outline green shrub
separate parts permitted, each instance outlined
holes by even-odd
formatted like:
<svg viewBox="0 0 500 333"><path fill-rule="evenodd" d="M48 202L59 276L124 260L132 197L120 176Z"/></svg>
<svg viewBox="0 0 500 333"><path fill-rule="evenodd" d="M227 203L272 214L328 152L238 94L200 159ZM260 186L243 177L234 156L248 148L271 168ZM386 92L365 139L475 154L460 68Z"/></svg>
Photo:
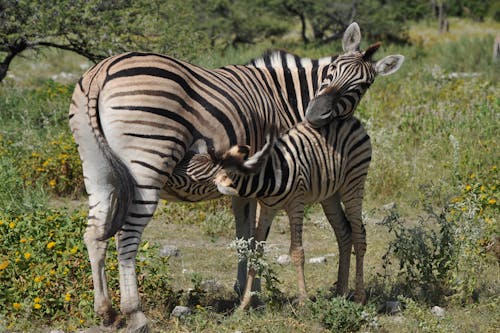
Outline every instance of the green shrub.
<svg viewBox="0 0 500 333"><path fill-rule="evenodd" d="M377 328L377 323L373 309L366 308L359 304L348 300L342 297L338 297L330 299L324 295L320 295L315 302L308 303L308 307L314 317L319 318L323 326L330 330L332 332L338 333L357 332L363 327L368 327Z"/></svg>
<svg viewBox="0 0 500 333"><path fill-rule="evenodd" d="M29 186L36 182L43 184L46 189L52 193L61 196L73 195L74 196L83 194L84 186L81 163L76 146L71 136L62 134L56 138L46 143L38 149L32 151L31 154L24 154L18 165L20 174L26 185Z"/></svg>
<svg viewBox="0 0 500 333"><path fill-rule="evenodd" d="M453 197L438 214L429 202L424 202L425 213L414 223L407 222L394 210L381 222L394 237L383 259L386 278L390 278L390 269L393 262L399 263L398 275L401 281L393 285L392 296L396 296L401 293L409 297L435 303L443 302L448 298L463 301L471 300L480 285L479 279L488 265L487 249L495 242L494 235L499 234L496 219L498 212L498 178L493 177L492 183L484 185L473 175L468 177L472 184L463 185L461 195Z"/></svg>
<svg viewBox="0 0 500 333"><path fill-rule="evenodd" d="M60 209L45 209L33 212L14 215L0 212L0 316L6 323L0 319L0 326L13 329L21 329L20 325L27 324L34 321L43 324L52 324L58 322L65 325L71 330L94 322L92 280L90 266L84 244L82 239L86 223L86 213L80 211L70 212ZM140 287L139 294L145 294L143 305L146 310L161 311L172 307L171 290L169 286L167 259L158 257L158 247L145 242L141 244L137 265L137 273ZM116 251L112 240L108 252L107 268L111 297L114 304L119 304L119 288Z"/></svg>

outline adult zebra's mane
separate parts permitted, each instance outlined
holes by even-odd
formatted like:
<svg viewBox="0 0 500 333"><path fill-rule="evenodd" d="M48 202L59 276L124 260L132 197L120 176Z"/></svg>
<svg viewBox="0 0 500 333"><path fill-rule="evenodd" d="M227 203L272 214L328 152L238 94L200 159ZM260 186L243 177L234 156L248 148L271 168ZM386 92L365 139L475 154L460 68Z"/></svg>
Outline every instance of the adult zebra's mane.
<svg viewBox="0 0 500 333"><path fill-rule="evenodd" d="M262 56L253 59L249 61L247 65L253 66L259 68L281 68L286 69L311 68L315 68L329 64L337 56L330 57L326 57L318 59L302 58L295 54L289 52L285 50L267 50Z"/></svg>

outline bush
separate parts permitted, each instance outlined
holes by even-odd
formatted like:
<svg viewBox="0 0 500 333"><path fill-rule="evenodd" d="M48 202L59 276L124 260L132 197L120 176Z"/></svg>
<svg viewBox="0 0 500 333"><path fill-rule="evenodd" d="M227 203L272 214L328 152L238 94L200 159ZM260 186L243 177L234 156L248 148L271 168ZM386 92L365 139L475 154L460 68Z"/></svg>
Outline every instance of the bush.
<svg viewBox="0 0 500 333"><path fill-rule="evenodd" d="M308 303L308 307L314 317L319 318L324 327L335 333L352 332L359 331L362 327L369 326L376 328L377 324L373 309L365 309L362 305L350 301L342 297L330 299L324 295L320 295L315 302Z"/></svg>
<svg viewBox="0 0 500 333"><path fill-rule="evenodd" d="M380 224L387 227L389 232L394 236L384 257L384 268L388 279L390 275L390 265L395 261L399 263L398 275L404 283L396 284L391 292L395 296L402 293L409 297L435 303L443 302L448 298L467 302L474 298L480 285L479 280L488 263L487 250L497 241L493 236L498 234L498 227L495 221L498 211L498 180L495 176L489 185L483 185L474 174L468 177L471 183L463 186L461 195L453 197L438 214L429 202L424 202L425 214L413 225L404 221L394 209Z"/></svg>
<svg viewBox="0 0 500 333"><path fill-rule="evenodd" d="M82 240L86 222L86 213L79 211L69 212L63 209L46 209L28 213L10 215L0 211L0 296L0 323L0 327L4 326L8 329L22 329L22 325L32 325L36 321L42 325L58 322L65 325L69 331L95 321L93 313L93 297L91 272L86 250ZM168 285L168 270L167 259L157 257L158 247L145 242L141 244L137 268L137 273L140 286L139 293L148 295L143 303L145 309L159 311L171 308L171 291ZM108 252L107 268L111 297L114 304L119 304L119 294L116 250L111 240Z"/></svg>

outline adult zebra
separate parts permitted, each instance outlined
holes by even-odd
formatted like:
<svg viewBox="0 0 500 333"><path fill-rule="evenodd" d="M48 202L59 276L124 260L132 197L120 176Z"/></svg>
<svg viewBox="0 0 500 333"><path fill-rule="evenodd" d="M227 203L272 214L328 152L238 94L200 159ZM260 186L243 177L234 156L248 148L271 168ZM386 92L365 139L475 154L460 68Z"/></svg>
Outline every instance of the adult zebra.
<svg viewBox="0 0 500 333"><path fill-rule="evenodd" d="M153 215L160 197L176 200L199 201L213 198L219 195L209 176L195 182L185 172L185 163L194 153L207 153L207 146L223 152L235 144L246 144L260 150L264 143L264 133L272 125L282 129L289 128L306 117L318 127L327 122L334 116L348 116L354 109L366 87L355 72L337 69L339 57L326 57L318 60L302 59L288 53L278 52L259 59L246 66L230 66L209 70L167 56L147 53L127 53L106 59L87 71L76 86L70 108L69 121L82 161L85 184L89 197L89 217L84 239L89 253L94 285L94 309L102 317L105 325L112 325L116 318L108 293L104 267L105 256L108 239L116 234L119 268L122 313L128 316L127 331L147 331L147 320L141 310L135 271L135 258L143 230ZM233 202L238 237L244 236L255 219L256 201L236 198ZM346 31L343 40L344 51L357 57L359 65L368 61L359 56L360 31L357 24L353 22ZM400 56L388 56L375 64L388 74L401 63ZM245 285L246 269L241 262L237 273L240 285ZM328 101L340 106L326 105Z"/></svg>

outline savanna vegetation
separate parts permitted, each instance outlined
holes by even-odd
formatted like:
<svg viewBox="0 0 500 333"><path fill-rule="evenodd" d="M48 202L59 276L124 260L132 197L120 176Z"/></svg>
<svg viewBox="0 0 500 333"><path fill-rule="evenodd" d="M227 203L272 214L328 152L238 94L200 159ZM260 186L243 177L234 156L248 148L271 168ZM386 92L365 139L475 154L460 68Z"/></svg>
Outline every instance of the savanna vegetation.
<svg viewBox="0 0 500 333"><path fill-rule="evenodd" d="M0 0L0 68L4 73L0 87L0 331L85 330L99 323L93 312L91 272L82 238L86 220L86 204L80 161L67 124L67 112L74 84L92 61L123 50L140 49L167 53L207 67L246 62L270 48L285 48L302 56L317 57L340 52L338 38L351 20L359 22L366 43L384 41L379 56L397 53L407 56L401 71L388 78L378 78L356 111L371 137L374 153L367 184L365 208L368 238L365 272L369 302L364 307L345 299L333 297L329 289L336 279L336 245L332 232L317 206L308 207L304 233L306 258L328 254L328 263L321 265L306 264L306 278L312 300L299 308L292 302L296 289L293 268L276 264L275 257L288 251L289 237L286 223L279 218L272 227L264 258L254 258L259 265L264 284L261 298L266 307L244 313L231 313L238 299L232 290L236 269L234 227L227 199L197 204L163 203L146 231L138 260L139 282L145 310L155 331L234 332L357 332L496 332L500 330L499 227L498 130L500 126L500 61L492 60L493 41L500 31L498 2L490 1L283 1L168 1L63 1L41 2ZM117 262L111 245L107 263L113 302L119 304ZM160 257L158 253L163 244L177 244L181 256ZM178 304L189 306L193 314L179 319L170 317L171 310ZM440 31L439 19L445 15L449 31ZM432 305L446 309L442 317L431 313ZM387 301L398 302L399 309L388 309Z"/></svg>

